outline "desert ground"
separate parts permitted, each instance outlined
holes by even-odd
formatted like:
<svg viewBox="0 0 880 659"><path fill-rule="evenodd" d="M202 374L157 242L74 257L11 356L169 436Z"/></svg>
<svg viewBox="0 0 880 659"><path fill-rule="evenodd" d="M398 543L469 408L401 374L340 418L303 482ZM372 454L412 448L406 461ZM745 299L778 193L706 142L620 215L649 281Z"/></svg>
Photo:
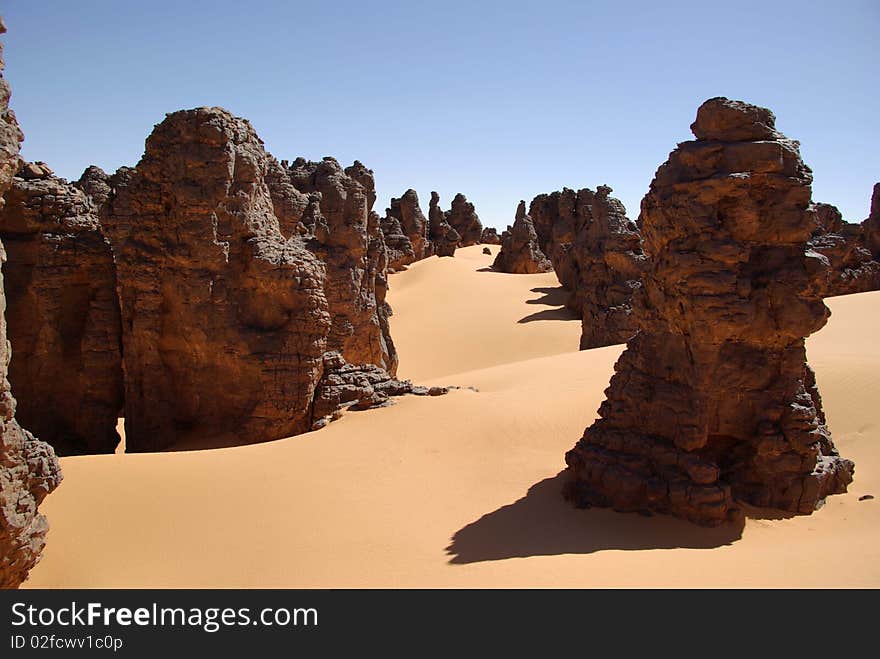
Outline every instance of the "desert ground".
<svg viewBox="0 0 880 659"><path fill-rule="evenodd" d="M469 387L438 398L404 397L391 407L347 414L324 429L282 440L221 449L62 458L64 482L41 506L51 525L45 555L24 587L322 587L326 588L573 587L880 587L880 436L876 420L880 402L880 291L828 299L833 315L827 326L807 341L808 358L815 369L833 439L841 454L856 461L855 481L846 495L832 497L814 515L794 517L754 510L744 525L706 529L662 515L648 516L572 508L560 495L563 456L594 418L622 345L577 352L581 324L562 308L563 296L554 274L506 275L489 270L492 259L478 246L458 250L454 258L430 257L391 277L392 332L400 354L400 375L421 383Z"/></svg>

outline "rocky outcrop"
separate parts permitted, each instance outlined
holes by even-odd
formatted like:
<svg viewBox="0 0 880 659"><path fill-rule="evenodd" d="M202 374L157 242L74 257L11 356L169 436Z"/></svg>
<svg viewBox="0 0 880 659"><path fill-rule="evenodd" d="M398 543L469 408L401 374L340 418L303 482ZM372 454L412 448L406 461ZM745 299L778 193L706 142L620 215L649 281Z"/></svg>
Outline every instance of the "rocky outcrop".
<svg viewBox="0 0 880 659"><path fill-rule="evenodd" d="M316 390L314 403L312 429L318 429L339 418L346 409L362 410L386 406L393 403L392 397L409 394L434 396L446 394L452 387L429 387L415 386L408 380L397 380L383 369L371 364L357 365L349 364L339 352L331 351L324 354L324 374Z"/></svg>
<svg viewBox="0 0 880 659"><path fill-rule="evenodd" d="M483 228L474 206L463 194L457 193L453 199L450 210L445 213L446 221L460 236L459 247L466 247L479 244L482 238Z"/></svg>
<svg viewBox="0 0 880 659"><path fill-rule="evenodd" d="M572 189L563 187L563 190L536 196L529 206L529 216L532 220L536 231L538 246L551 262L558 279L564 288L570 292L575 292L579 284L579 279L572 251L579 222L584 224L584 217L578 218L578 210L584 211L585 203L578 204L579 192ZM581 309L580 304L569 304L570 308L579 313Z"/></svg>
<svg viewBox="0 0 880 659"><path fill-rule="evenodd" d="M867 248L874 257L880 256L880 181L874 185L872 197L869 217L862 222L862 226L865 237L865 243Z"/></svg>
<svg viewBox="0 0 880 659"><path fill-rule="evenodd" d="M487 247L483 247L482 252L482 254L487 255L491 255L491 250Z"/></svg>
<svg viewBox="0 0 880 659"><path fill-rule="evenodd" d="M826 258L829 264L824 278L820 283L820 289L823 297L850 294L880 289L880 260L876 254L872 254L868 245L869 239L864 225L845 222L837 208L829 204L818 203L813 206L815 227L809 243L811 249Z"/></svg>
<svg viewBox="0 0 880 659"><path fill-rule="evenodd" d="M29 572L41 558L49 523L37 510L44 498L58 486L62 477L57 459L51 446L34 438L32 434L21 427L15 417L16 405L7 375L11 354L4 314L6 303L3 278L8 272L5 249L0 241L0 263L3 267L0 273L0 588L15 588L25 581ZM3 197L19 167L19 146L23 137L13 112L9 109L10 89L3 75L2 43L0 45L0 214L3 210ZM0 18L0 35L7 30Z"/></svg>
<svg viewBox="0 0 880 659"><path fill-rule="evenodd" d="M389 273L405 270L407 266L416 260L413 245L409 238L403 231L399 219L391 215L387 215L379 221L386 249Z"/></svg>
<svg viewBox="0 0 880 659"><path fill-rule="evenodd" d="M455 251L459 244L461 237L457 231L446 221L446 215L439 207L439 194L432 191L429 209L429 234L435 255L442 257L446 256L450 257L454 256Z"/></svg>
<svg viewBox="0 0 880 659"><path fill-rule="evenodd" d="M736 515L737 501L799 513L811 513L827 495L844 492L853 475L853 463L838 456L827 428L816 383L805 356L804 338L824 325L829 315L816 282L822 278L828 262L807 247L815 223L810 210L811 173L799 156L798 143L777 133L770 110L717 97L702 104L692 128L697 140L681 143L658 171L642 204L641 225L644 247L651 259L635 302L640 332L632 339L618 361L597 420L566 457L570 479L564 494L579 506L609 506L622 511L652 510L670 513L704 525L716 525Z"/></svg>
<svg viewBox="0 0 880 659"><path fill-rule="evenodd" d="M317 163L298 158L286 171L290 182L299 192L310 194L318 206L305 215L316 217L314 228L308 227L303 231L309 238L308 247L325 263L327 276L324 288L331 316L331 326L327 341L328 350L339 350L348 361L359 364L374 364L392 373L396 372L398 359L388 332L386 319L379 318L389 310L384 302L384 290L379 292L380 302L377 298L376 281L381 278L380 287L388 288L384 278L387 265L386 248L377 216L371 216L372 204L376 198L373 173L358 162L344 171L334 158L328 157Z"/></svg>
<svg viewBox="0 0 880 659"><path fill-rule="evenodd" d="M497 245L501 242L500 238L497 233L497 230L493 227L485 227L482 232L481 236L480 243L485 244L493 244Z"/></svg>
<svg viewBox="0 0 880 659"><path fill-rule="evenodd" d="M517 274L531 274L551 271L553 266L540 249L536 233L530 217L525 211L525 202L520 200L516 213L515 223L502 235L501 248L493 263L493 269L501 272Z"/></svg>
<svg viewBox="0 0 880 659"><path fill-rule="evenodd" d="M284 181L286 175L266 151L250 124L219 108L201 108L169 114L147 139L145 154L133 171L117 180L104 225L115 251L122 317L125 372L125 421L128 452L160 450L186 439L208 441L233 433L247 441L276 438L303 432L311 428L311 405L330 331L331 313L324 287L328 267L308 249L294 221L302 208L303 224L317 221L319 195L307 196L290 185L270 190L266 180ZM317 188L337 204L334 187L345 185L333 177L337 168L331 163L323 167ZM342 230L330 240L349 245L350 234ZM361 190L351 207L366 208L366 198ZM332 223L346 210L327 207ZM326 222L314 230L326 233Z"/></svg>
<svg viewBox="0 0 880 659"><path fill-rule="evenodd" d="M7 296L7 334L16 351L9 365L9 378L18 398L17 418L62 455L113 452L120 440L116 427L123 398L120 313L116 290L115 266L109 242L104 235L92 201L83 191L56 176L42 163L24 163L5 196L5 207L0 213L0 235L6 245L8 263L5 281Z"/></svg>
<svg viewBox="0 0 880 659"><path fill-rule="evenodd" d="M413 252L413 261L418 261L433 254L433 247L429 238L429 224L420 208L418 195L415 190L409 189L399 198L391 198L390 207L385 211L388 218L396 219L400 226L402 234L409 239Z"/></svg>

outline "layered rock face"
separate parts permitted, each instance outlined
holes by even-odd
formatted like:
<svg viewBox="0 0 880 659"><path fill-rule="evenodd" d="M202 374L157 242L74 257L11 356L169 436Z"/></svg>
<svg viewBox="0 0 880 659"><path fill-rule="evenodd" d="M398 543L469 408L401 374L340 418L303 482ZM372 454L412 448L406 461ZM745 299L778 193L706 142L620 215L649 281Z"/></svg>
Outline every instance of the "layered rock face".
<svg viewBox="0 0 880 659"><path fill-rule="evenodd" d="M451 227L456 230L460 237L459 247L466 247L479 244L482 238L483 228L474 206L463 194L457 193L453 199L450 210L445 213L446 220Z"/></svg>
<svg viewBox="0 0 880 659"><path fill-rule="evenodd" d="M325 292L331 316L331 325L327 343L328 350L338 350L348 361L359 364L374 364L393 373L397 371L397 356L387 330L388 305L384 303L385 273L387 265L386 249L377 215L371 213L376 196L372 171L367 169L359 162L344 170L334 158L326 157L320 163L297 159L287 170L290 183L300 192L310 194L318 207L306 213L307 224L315 223L302 231L311 238L307 246L326 264ZM377 300L377 278L381 278L379 295Z"/></svg>
<svg viewBox="0 0 880 659"><path fill-rule="evenodd" d="M385 243L389 272L395 272L405 270L407 266L416 260L414 248L408 236L404 233L399 219L391 215L387 215L379 221Z"/></svg>
<svg viewBox="0 0 880 659"><path fill-rule="evenodd" d="M20 426L15 418L16 405L7 375L11 354L4 314L6 303L3 278L8 272L5 249L0 241L0 263L3 267L0 273L0 588L16 588L26 579L29 572L40 559L48 529L48 521L37 509L45 497L58 486L62 477L57 459L51 446L34 438L32 434ZM23 137L13 112L9 109L10 89L3 75L2 43L0 46L0 214L3 210L3 196L9 188L20 163L18 152ZM0 35L7 30L0 18Z"/></svg>
<svg viewBox="0 0 880 659"><path fill-rule="evenodd" d="M493 263L493 269L506 273L521 274L532 274L552 271L553 266L541 250L538 244L538 238L530 217L526 214L524 201L520 201L516 213L514 224L502 234L501 247Z"/></svg>
<svg viewBox="0 0 880 659"><path fill-rule="evenodd" d="M485 227L482 232L480 242L483 244L500 244L500 238L497 233L497 230L493 227Z"/></svg>
<svg viewBox="0 0 880 659"><path fill-rule="evenodd" d="M846 223L837 208L829 204L817 203L813 208L815 227L809 243L811 249L826 258L829 266L824 279L820 284L823 297L856 293L880 289L880 258L869 249L869 237L864 224Z"/></svg>
<svg viewBox="0 0 880 659"><path fill-rule="evenodd" d="M112 453L119 442L116 426L123 399L120 310L117 297L115 267L109 242L103 234L93 203L82 190L56 177L42 163L25 163L5 197L6 205L0 213L0 234L7 248L7 334L16 351L9 367L9 378L18 396L17 418L62 455L89 453Z"/></svg>
<svg viewBox="0 0 880 659"><path fill-rule="evenodd" d="M442 257L445 256L452 257L461 240L461 236L446 220L447 215L439 207L439 194L432 190L429 208L429 234L435 255Z"/></svg>
<svg viewBox="0 0 880 659"><path fill-rule="evenodd" d="M116 255L118 288L122 311L127 451L160 450L189 437L203 440L233 433L246 440L275 438L307 431L311 425L311 404L330 330L331 314L324 288L328 268L306 247L293 220L301 208L305 222L316 219L316 200L288 186L270 191L267 180L284 181L280 167L266 152L250 124L216 107L170 113L147 139L145 155L133 171L118 177L105 224ZM315 185L336 204L348 199L334 196L333 164L321 171L321 183ZM367 206L363 191L349 203L362 210ZM348 232L333 239L347 245L352 239Z"/></svg>
<svg viewBox="0 0 880 659"><path fill-rule="evenodd" d="M736 514L736 501L808 514L829 494L844 492L853 475L853 463L838 456L827 428L815 380L805 357L804 338L824 325L829 314L817 285L828 265L807 246L815 222L810 211L811 172L801 161L797 143L776 132L774 115L767 109L716 97L701 105L692 128L697 140L682 143L660 167L642 204L641 225L645 250L651 259L635 302L640 332L631 339L619 360L597 419L566 457L570 479L564 494L579 506L609 506L622 511L652 510L670 513L707 526L722 523Z"/></svg>
<svg viewBox="0 0 880 659"><path fill-rule="evenodd" d="M413 261L418 261L433 254L433 247L429 238L429 224L420 207L418 195L415 190L409 189L399 198L391 198L390 206L386 211L387 217L397 220L401 229L401 233L409 239L413 252ZM388 234L386 234L386 242L388 239Z"/></svg>

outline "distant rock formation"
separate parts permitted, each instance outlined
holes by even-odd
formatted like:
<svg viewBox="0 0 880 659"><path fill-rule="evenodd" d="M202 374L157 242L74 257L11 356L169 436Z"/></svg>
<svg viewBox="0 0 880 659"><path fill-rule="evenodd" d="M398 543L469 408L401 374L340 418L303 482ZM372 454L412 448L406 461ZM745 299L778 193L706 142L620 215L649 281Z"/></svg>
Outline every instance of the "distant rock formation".
<svg viewBox="0 0 880 659"><path fill-rule="evenodd" d="M827 259L828 266L824 280L820 281L819 285L822 296L826 297L870 291L880 289L880 255L872 253L868 245L869 239L864 225L845 222L839 210L830 204L818 203L813 206L815 221L815 227L809 243L811 249Z"/></svg>
<svg viewBox="0 0 880 659"><path fill-rule="evenodd" d="M618 362L596 421L566 457L570 477L564 494L578 506L609 506L622 511L652 510L670 513L700 524L716 525L736 515L736 501L798 513L811 513L826 495L844 492L852 479L853 463L838 456L828 431L813 373L806 361L803 338L823 327L829 314L816 286L828 263L807 245L815 224L810 208L811 173L799 157L798 144L775 131L775 119L770 110L717 97L703 103L691 128L698 140L681 143L659 169L642 204L641 227L645 250L651 259L635 302L640 331L630 342Z"/></svg>
<svg viewBox="0 0 880 659"><path fill-rule="evenodd" d="M18 398L17 418L62 455L113 452L120 440L116 427L123 400L120 310L116 290L115 266L109 242L104 235L92 200L81 190L54 175L44 163L24 163L5 196L5 207L0 213L0 235L6 245L7 334L15 349L9 368L9 378Z"/></svg>
<svg viewBox="0 0 880 659"><path fill-rule="evenodd" d="M517 274L532 274L552 271L553 266L540 249L536 233L530 217L525 211L525 202L520 200L516 213L514 224L502 234L501 247L493 263L493 269L501 272Z"/></svg>
<svg viewBox="0 0 880 659"><path fill-rule="evenodd" d="M460 237L459 247L466 247L479 244L482 238L483 228L474 206L462 193L457 193L453 199L450 210L446 212L446 220L451 227L456 230Z"/></svg>
<svg viewBox="0 0 880 659"><path fill-rule="evenodd" d="M428 387L415 386L408 380L396 380L383 369L372 364L360 365L349 364L339 352L331 351L326 353L323 358L324 363L323 376L316 390L313 411L312 429L318 429L339 418L346 409L363 410L393 404L391 397L409 394L434 396L448 393L450 387Z"/></svg>
<svg viewBox="0 0 880 659"><path fill-rule="evenodd" d="M434 247L434 253L442 258L444 256L453 257L461 239L459 234L446 220L447 215L439 208L439 194L432 191L429 209L429 233L430 239Z"/></svg>
<svg viewBox="0 0 880 659"><path fill-rule="evenodd" d="M500 237L498 235L497 230L493 227L485 227L482 232L480 242L484 244L489 244L500 245L501 241Z"/></svg>
<svg viewBox="0 0 880 659"><path fill-rule="evenodd" d="M16 588L26 580L29 572L41 558L49 523L37 510L44 498L58 486L62 478L59 464L51 446L36 439L29 431L22 429L15 417L16 403L6 374L11 355L3 312L6 308L3 275L0 271L0 588ZM0 213L4 206L3 198L20 166L19 147L23 137L13 112L9 109L10 89L2 74L4 70L2 44L0 44ZM0 265L5 263L6 253L0 241ZM7 31L0 18L0 35Z"/></svg>
<svg viewBox="0 0 880 659"><path fill-rule="evenodd" d="M405 270L407 266L416 260L414 248L412 243L408 236L404 233L399 219L391 215L387 215L379 221L386 247L388 264L388 271L392 273Z"/></svg>
<svg viewBox="0 0 880 659"><path fill-rule="evenodd" d="M483 247L482 252L482 254L487 255L491 255L491 250L487 247Z"/></svg>
<svg viewBox="0 0 880 659"><path fill-rule="evenodd" d="M401 228L402 233L409 239L413 252L413 261L418 261L433 254L433 247L429 239L429 225L420 207L418 195L415 190L409 189L399 198L391 198L390 206L386 211L386 215L397 220Z"/></svg>
<svg viewBox="0 0 880 659"><path fill-rule="evenodd" d="M872 255L876 256L880 255L880 181L874 185L869 216L862 224L865 237L866 246Z"/></svg>
<svg viewBox="0 0 880 659"><path fill-rule="evenodd" d="M288 175L266 151L250 124L218 107L172 112L147 138L145 154L126 180L117 182L105 225L115 252L123 323L126 447L131 452L160 450L187 438L209 439L233 433L247 439L273 439L309 430L311 405L329 335L332 312L323 288L328 270L345 265L325 264L309 250L294 224L297 212L318 223L314 231L326 239L319 247L330 252L337 242L355 250L359 229L328 238L329 226L343 221L349 207L366 211L366 198L362 189L349 200L338 166L330 162L313 169L305 163L295 163L298 175L310 177L319 194L310 197L290 186L270 192L267 176L281 182ZM323 193L328 197L327 219L316 206ZM333 289L334 303L342 293ZM335 336L343 344L344 331Z"/></svg>

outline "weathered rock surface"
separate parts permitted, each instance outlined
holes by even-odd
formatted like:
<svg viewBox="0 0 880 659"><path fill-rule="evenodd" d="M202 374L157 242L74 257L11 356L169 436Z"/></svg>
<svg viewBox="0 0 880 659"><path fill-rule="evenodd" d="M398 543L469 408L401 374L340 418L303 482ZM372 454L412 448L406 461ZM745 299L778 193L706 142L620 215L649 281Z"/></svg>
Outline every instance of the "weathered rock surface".
<svg viewBox="0 0 880 659"><path fill-rule="evenodd" d="M446 220L447 215L439 208L439 194L432 190L429 208L429 236L434 248L434 253L441 257L445 256L452 257L461 240L461 236Z"/></svg>
<svg viewBox="0 0 880 659"><path fill-rule="evenodd" d="M812 250L826 258L829 266L823 280L818 283L823 297L856 293L880 289L880 260L876 254L872 254L868 245L869 239L864 225L845 222L837 208L829 204L819 203L813 205L815 220L815 227L809 243Z"/></svg>
<svg viewBox="0 0 880 659"><path fill-rule="evenodd" d="M514 224L502 234L501 248L493 263L493 268L501 272L517 274L532 274L552 271L553 266L540 249L536 232L530 217L525 211L525 202L520 200L516 213Z"/></svg>
<svg viewBox="0 0 880 659"><path fill-rule="evenodd" d="M82 190L54 176L44 163L24 163L5 196L5 207L0 213L0 235L6 245L7 334L15 349L8 376L18 398L17 418L62 455L89 453L113 453L120 440L115 428L123 399L120 313L116 289L115 267L109 241L104 236L92 201Z"/></svg>
<svg viewBox="0 0 880 659"><path fill-rule="evenodd" d="M346 409L362 410L390 405L394 402L391 397L409 394L434 396L446 394L452 387L429 387L415 386L408 380L397 380L383 369L372 364L362 365L349 364L339 352L330 351L324 354L324 373L315 393L313 413L312 429L318 429L339 418Z"/></svg>
<svg viewBox="0 0 880 659"><path fill-rule="evenodd" d="M628 219L623 204L611 195L611 187L599 186L596 191L586 188L576 191L569 188L535 197L530 206L530 217L537 218L535 225L539 243L549 256L560 283L570 292L566 306L582 317L581 349L585 349L625 342L637 331L632 313L632 295L641 285L640 279L646 260L640 245L640 235L637 225Z"/></svg>
<svg viewBox="0 0 880 659"><path fill-rule="evenodd" d="M266 180L284 181L280 166L268 155L250 124L219 108L202 108L169 114L147 139L145 154L134 170L118 177L105 224L115 252L123 325L127 451L160 450L189 437L203 441L233 433L247 440L276 438L307 431L311 425L311 405L330 331L330 310L324 288L328 268L307 248L294 223L299 208L316 216L315 200L289 186L271 191ZM317 185L335 204L341 200L333 196L335 166L330 165L321 171L327 180ZM351 235L342 230L329 240L345 243ZM366 208L364 193L351 206ZM328 209L332 222L338 218Z"/></svg>
<svg viewBox="0 0 880 659"><path fill-rule="evenodd" d="M491 250L487 247L483 247L482 252L482 254L487 255L491 255Z"/></svg>
<svg viewBox="0 0 880 659"><path fill-rule="evenodd" d="M484 244L500 244L501 240L498 235L497 230L493 227L485 227L482 232L480 242Z"/></svg>
<svg viewBox="0 0 880 659"><path fill-rule="evenodd" d="M862 222L866 245L871 254L877 257L880 253L880 181L874 185L871 203L871 207L869 217Z"/></svg>
<svg viewBox="0 0 880 659"><path fill-rule="evenodd" d="M482 238L483 228L474 206L463 194L457 193L453 199L450 210L446 212L446 220L451 227L456 230L460 237L459 247L466 247L479 244Z"/></svg>
<svg viewBox="0 0 880 659"><path fill-rule="evenodd" d="M827 495L845 491L854 471L853 463L838 456L827 428L815 380L805 357L804 338L824 326L829 314L817 289L828 262L807 248L815 224L810 208L811 173L799 157L798 144L776 132L770 110L717 98L702 104L693 127L697 140L681 143L659 169L642 204L641 225L644 247L651 260L635 302L640 332L630 340L617 365L596 421L566 457L570 479L564 494L579 506L609 506L622 511L657 510L709 526L736 516L737 501L799 513L811 513Z"/></svg>
<svg viewBox="0 0 880 659"><path fill-rule="evenodd" d="M386 247L388 266L388 272L404 271L409 264L416 260L412 243L401 227L400 220L390 215L387 215L379 221Z"/></svg>
<svg viewBox="0 0 880 659"><path fill-rule="evenodd" d="M418 261L433 254L433 248L429 238L429 224L420 207L418 195L415 190L409 189L399 198L391 198L390 206L386 211L387 217L396 219L400 226L402 234L409 239L413 252L413 261ZM386 242L388 239L388 234L386 234Z"/></svg>
<svg viewBox="0 0 880 659"><path fill-rule="evenodd" d="M335 159L328 157L317 163L298 158L287 170L290 182L298 191L312 195L318 206L312 210L306 209L306 217L316 216L314 228L308 227L304 232L310 239L307 246L326 264L325 292L331 316L331 325L327 343L328 350L339 350L348 361L359 364L374 364L392 373L396 372L398 360L387 326L388 307L385 301L387 255L378 217L371 214L376 195L373 174L359 162L344 170ZM377 293L377 277L381 291Z"/></svg>
<svg viewBox="0 0 880 659"><path fill-rule="evenodd" d="M29 572L40 559L45 543L48 526L47 518L38 512L38 507L45 497L58 486L62 477L57 459L51 446L34 438L31 433L20 426L15 418L16 403L6 374L11 355L10 344L7 338L4 313L6 306L3 277L7 271L5 249L0 241L0 265L4 266L0 275L0 588L16 588L26 579ZM13 112L9 109L10 89L2 74L4 66L2 48L0 43L0 213L3 208L3 197L20 165L19 146L23 137ZM5 26L0 18L0 35L6 32Z"/></svg>

